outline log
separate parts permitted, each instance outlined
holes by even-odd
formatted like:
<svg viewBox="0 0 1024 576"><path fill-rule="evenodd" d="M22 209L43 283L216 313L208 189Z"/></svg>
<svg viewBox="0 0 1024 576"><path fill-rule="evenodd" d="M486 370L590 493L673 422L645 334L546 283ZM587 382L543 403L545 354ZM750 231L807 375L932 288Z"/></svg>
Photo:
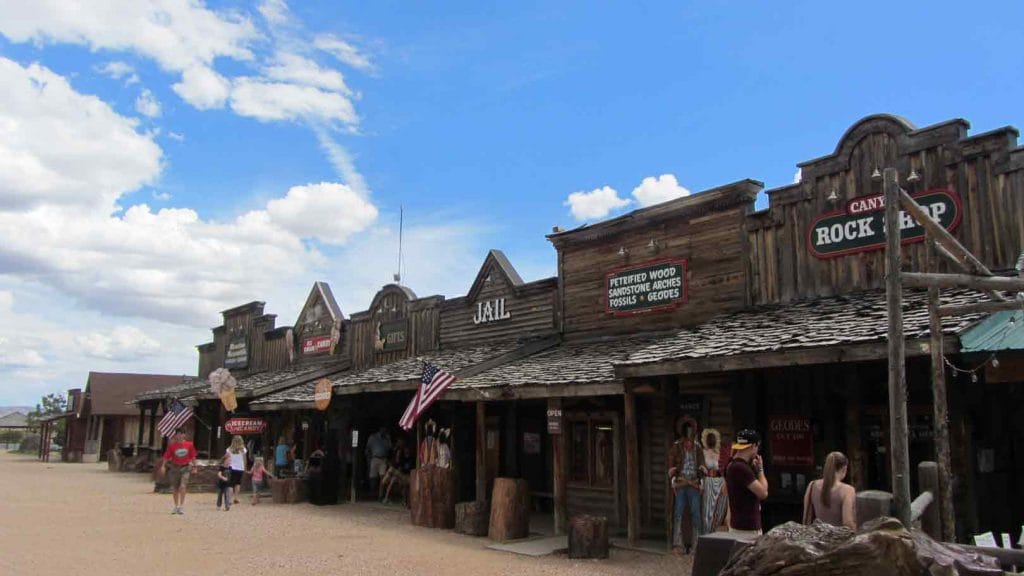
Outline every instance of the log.
<svg viewBox="0 0 1024 576"><path fill-rule="evenodd" d="M411 472L409 491L411 520L414 525L431 528L451 529L455 527L455 483L452 469L433 466L428 466L415 469Z"/></svg>
<svg viewBox="0 0 1024 576"><path fill-rule="evenodd" d="M608 558L609 552L609 546L607 524L607 518L603 516L580 515L572 517L569 523L568 546L568 558L575 559Z"/></svg>
<svg viewBox="0 0 1024 576"><path fill-rule="evenodd" d="M1013 300L1015 301L997 302L985 302L970 304L938 306L938 312L940 317L960 316L968 314L981 313L987 314L1002 311L1009 311L1024 310L1024 300Z"/></svg>
<svg viewBox="0 0 1024 576"><path fill-rule="evenodd" d="M775 528L760 538L751 546L737 553L721 572L720 576L755 576L767 574L784 574L788 576L928 576L933 574L983 576L1002 576L998 560L990 556L965 551L955 546L936 542L919 530L908 530L895 518L882 518L867 524L857 532L845 527L835 527L818 521L807 527L791 521Z"/></svg>
<svg viewBox="0 0 1024 576"><path fill-rule="evenodd" d="M488 533L490 509L489 503L485 501L472 501L455 504L455 531L459 533L475 536L486 536Z"/></svg>
<svg viewBox="0 0 1024 576"><path fill-rule="evenodd" d="M488 534L491 539L500 542L524 538L529 535L529 488L526 480L509 478L496 478L494 482Z"/></svg>
<svg viewBox="0 0 1024 576"><path fill-rule="evenodd" d="M927 288L931 287L944 288L968 288L983 291L997 290L1015 292L1024 292L1024 279L1005 277L982 277L963 274L949 274L905 272L899 275L904 286L912 288Z"/></svg>

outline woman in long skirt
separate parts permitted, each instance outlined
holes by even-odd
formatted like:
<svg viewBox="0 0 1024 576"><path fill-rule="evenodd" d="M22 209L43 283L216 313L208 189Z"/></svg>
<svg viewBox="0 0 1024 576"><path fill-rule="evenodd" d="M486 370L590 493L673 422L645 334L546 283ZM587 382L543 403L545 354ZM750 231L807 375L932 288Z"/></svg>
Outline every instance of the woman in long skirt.
<svg viewBox="0 0 1024 576"><path fill-rule="evenodd" d="M704 447L705 464L707 471L702 481L702 522L701 533L705 534L713 532L724 523L727 507L727 498L724 479L720 469L720 453L721 435L716 429L708 428L702 432L702 443Z"/></svg>

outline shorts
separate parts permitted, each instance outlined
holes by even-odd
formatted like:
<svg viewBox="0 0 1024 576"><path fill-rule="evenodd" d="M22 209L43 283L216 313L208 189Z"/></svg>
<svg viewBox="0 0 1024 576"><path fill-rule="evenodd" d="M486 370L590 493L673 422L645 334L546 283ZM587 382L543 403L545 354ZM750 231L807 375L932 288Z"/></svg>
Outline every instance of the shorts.
<svg viewBox="0 0 1024 576"><path fill-rule="evenodd" d="M252 493L257 494L261 491L265 490L267 486L267 480L265 479L260 481L252 480Z"/></svg>
<svg viewBox="0 0 1024 576"><path fill-rule="evenodd" d="M369 478L380 478L386 473L388 465L385 459L375 457L370 459L369 472Z"/></svg>
<svg viewBox="0 0 1024 576"><path fill-rule="evenodd" d="M172 490L186 490L187 488L190 477L190 465L184 465L180 466L172 463L167 463L167 477L168 483Z"/></svg>
<svg viewBox="0 0 1024 576"><path fill-rule="evenodd" d="M237 486L241 484L244 473L243 471L231 469L230 474L229 482L232 487Z"/></svg>

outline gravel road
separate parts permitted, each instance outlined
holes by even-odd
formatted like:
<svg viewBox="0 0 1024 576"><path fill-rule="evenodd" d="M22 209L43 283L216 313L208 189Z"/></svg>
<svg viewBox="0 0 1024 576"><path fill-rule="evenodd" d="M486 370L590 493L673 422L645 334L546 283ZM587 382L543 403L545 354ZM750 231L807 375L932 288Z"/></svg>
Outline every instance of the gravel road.
<svg viewBox="0 0 1024 576"><path fill-rule="evenodd" d="M216 511L214 494L189 495L184 516L172 516L170 495L154 494L147 476L107 472L106 465L41 463L30 457L0 453L0 575L29 576L86 574L91 576L138 575L363 575L504 575L527 576L535 574L664 576L689 574L691 559L617 550L605 561L575 561L559 555L535 558L484 549L487 539L469 537L451 532L411 527L405 511L380 507L347 505L319 507L309 505L239 504L229 512Z"/></svg>

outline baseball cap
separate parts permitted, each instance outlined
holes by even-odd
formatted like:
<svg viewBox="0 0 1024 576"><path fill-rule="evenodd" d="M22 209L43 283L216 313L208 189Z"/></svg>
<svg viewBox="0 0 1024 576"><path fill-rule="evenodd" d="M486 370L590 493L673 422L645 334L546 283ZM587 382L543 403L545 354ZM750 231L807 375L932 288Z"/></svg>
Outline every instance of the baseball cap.
<svg viewBox="0 0 1024 576"><path fill-rule="evenodd" d="M750 429L744 429L737 432L735 440L732 446L733 450L742 450L754 444L758 444L762 441L760 435L757 431Z"/></svg>

